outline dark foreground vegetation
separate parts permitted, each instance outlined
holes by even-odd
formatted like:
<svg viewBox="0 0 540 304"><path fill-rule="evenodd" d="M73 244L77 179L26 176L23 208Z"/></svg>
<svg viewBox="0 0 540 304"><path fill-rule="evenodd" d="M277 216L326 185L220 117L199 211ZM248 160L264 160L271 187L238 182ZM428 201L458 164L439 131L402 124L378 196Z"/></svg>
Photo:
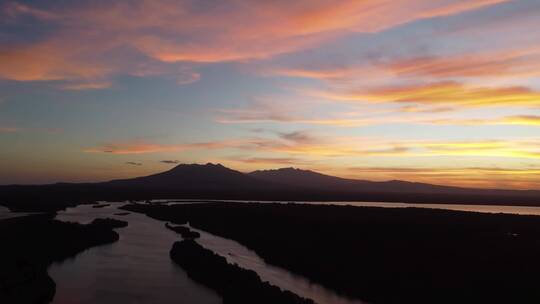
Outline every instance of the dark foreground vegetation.
<svg viewBox="0 0 540 304"><path fill-rule="evenodd" d="M204 248L192 240L184 240L174 244L170 253L171 259L185 269L189 277L215 290L223 299L223 304L251 304L255 303L262 304L314 303L310 300L304 299L288 291L283 291L277 287L273 286L266 282L262 282L260 278L254 271L242 269L236 265L228 264L225 258L218 255L209 250Z"/></svg>
<svg viewBox="0 0 540 304"><path fill-rule="evenodd" d="M112 222L108 220L95 221L91 224L85 225L74 223L66 223L54 220L52 215L33 215L24 217L13 218L0 221L0 303L4 304L46 303L50 302L54 297L56 285L47 273L48 266L56 261L61 261L77 254L91 247L117 241L120 236L111 229L120 225L124 226L128 223Z"/></svg>
<svg viewBox="0 0 540 304"><path fill-rule="evenodd" d="M540 303L540 217L496 214L488 214L412 208L400 209L341 206L321 206L290 204L209 203L199 204L164 206L128 205L124 209L145 213L154 218L180 224L189 221L190 225L217 235L235 240L255 251L267 262L290 270L341 293L373 303Z"/></svg>

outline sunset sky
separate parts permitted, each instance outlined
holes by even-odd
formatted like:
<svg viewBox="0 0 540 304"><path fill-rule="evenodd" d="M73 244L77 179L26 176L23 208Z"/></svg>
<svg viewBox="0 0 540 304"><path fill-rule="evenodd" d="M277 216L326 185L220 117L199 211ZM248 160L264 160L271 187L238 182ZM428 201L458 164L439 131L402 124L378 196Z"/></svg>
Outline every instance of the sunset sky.
<svg viewBox="0 0 540 304"><path fill-rule="evenodd" d="M374 180L404 180L477 187L529 189L540 189L540 1L536 0L370 0L358 1L314 0L284 1L229 0L173 1L166 0L94 1L57 0L53 1L0 1L0 184L96 181L144 175L166 170L178 163L218 162L242 172L291 166L344 177Z"/></svg>

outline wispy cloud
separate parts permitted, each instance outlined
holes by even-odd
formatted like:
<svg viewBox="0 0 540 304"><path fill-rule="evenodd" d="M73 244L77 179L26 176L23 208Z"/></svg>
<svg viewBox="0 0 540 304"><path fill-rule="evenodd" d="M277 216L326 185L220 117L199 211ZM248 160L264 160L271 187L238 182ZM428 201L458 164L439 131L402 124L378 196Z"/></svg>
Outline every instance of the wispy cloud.
<svg viewBox="0 0 540 304"><path fill-rule="evenodd" d="M386 67L399 76L423 76L440 78L461 77L487 78L524 77L528 77L540 75L540 47L527 47L522 49L489 51L484 53L472 54L465 54L446 56L435 56L396 60L387 64Z"/></svg>
<svg viewBox="0 0 540 304"><path fill-rule="evenodd" d="M429 1L405 0L398 3L378 0L362 1L298 1L293 4L281 2L225 1L208 5L189 1L138 0L129 2L83 4L74 2L64 6L54 5L38 8L31 5L14 2L7 3L0 8L0 15L12 25L24 24L26 17L30 16L41 22L48 31L41 39L26 41L16 44L0 44L0 77L20 81L50 80L76 82L81 84L66 84L77 89L95 89L107 87L94 85L99 79L108 81L117 74L137 75L136 68L141 64L154 71L174 75L174 69L164 68L162 63L208 63L262 59L285 53L301 50L352 32L374 33L416 20L451 15L501 3L506 0L485 0L473 1L457 0L447 1L439 0ZM179 72L177 83L184 84L194 82L201 76L197 73L186 75ZM118 49L124 50L123 56L118 56Z"/></svg>
<svg viewBox="0 0 540 304"><path fill-rule="evenodd" d="M178 160L162 160L158 162L161 162L159 163L170 164L178 164L181 162Z"/></svg>
<svg viewBox="0 0 540 304"><path fill-rule="evenodd" d="M243 108L229 109L222 109L218 111L216 121L225 124L241 124L264 123L281 123L331 126L346 127L353 127L366 125L370 125L370 120L364 118L344 117L343 113L329 114L324 117L310 117L305 115L306 109L299 106L299 102L295 104L296 108L289 106L277 104L267 101L263 102L257 102ZM313 102L309 107L314 107Z"/></svg>
<svg viewBox="0 0 540 304"><path fill-rule="evenodd" d="M454 54L436 55L428 55L417 57L394 58L375 61L366 60L337 63L333 65L323 61L319 65L311 63L307 66L285 67L270 67L262 73L302 78L310 78L331 81L346 80L350 81L356 78L361 78L365 75L375 76L379 78L415 78L420 77L443 80L458 78L486 78L490 79L505 78L526 78L540 75L540 45L527 46L498 49L492 49Z"/></svg>
<svg viewBox="0 0 540 304"><path fill-rule="evenodd" d="M353 90L348 90L341 92L310 92L314 96L340 101L388 102L409 104L437 105L471 107L487 107L516 106L539 107L538 101L540 98L540 92L524 87L481 87L466 85L461 83L448 81L449 82L443 82L414 85L401 85L384 87L357 91Z"/></svg>
<svg viewBox="0 0 540 304"><path fill-rule="evenodd" d="M133 162L129 161L131 162L125 162L126 165L138 166L142 166L142 163L138 162Z"/></svg>
<svg viewBox="0 0 540 304"><path fill-rule="evenodd" d="M427 120L423 122L429 124L452 125L511 125L534 126L540 126L540 116L530 115L517 115L513 116L508 116L500 118L490 119L443 119Z"/></svg>
<svg viewBox="0 0 540 304"><path fill-rule="evenodd" d="M293 132L283 132L279 133L279 136L283 139L296 143L309 143L316 142L317 140L313 135L306 131L295 131Z"/></svg>
<svg viewBox="0 0 540 304"><path fill-rule="evenodd" d="M190 73L182 74L177 77L177 84L181 85L185 85L193 83L199 81L201 78L201 74L196 72L192 72Z"/></svg>
<svg viewBox="0 0 540 304"><path fill-rule="evenodd" d="M0 127L0 133L12 133L20 131L20 129L15 127Z"/></svg>
<svg viewBox="0 0 540 304"><path fill-rule="evenodd" d="M369 177L381 180L397 179L406 180L412 180L438 184L471 187L502 188L533 189L540 186L540 170L528 168L498 167L351 167L345 169L346 175L355 178Z"/></svg>
<svg viewBox="0 0 540 304"><path fill-rule="evenodd" d="M231 157L227 159L237 162L252 164L276 165L300 165L308 163L303 159L299 158L285 157Z"/></svg>
<svg viewBox="0 0 540 304"><path fill-rule="evenodd" d="M61 86L62 89L67 90L72 90L76 91L81 90L92 90L103 89L108 88L112 86L112 82L110 81L96 82L91 81L93 82L84 82L68 83Z"/></svg>
<svg viewBox="0 0 540 304"><path fill-rule="evenodd" d="M100 153L123 154L145 154L150 153L173 152L198 149L221 149L231 147L241 146L242 142L230 141L201 142L197 143L175 144L160 144L137 141L135 142L126 142L110 143L99 146L84 149L83 152L90 153Z"/></svg>

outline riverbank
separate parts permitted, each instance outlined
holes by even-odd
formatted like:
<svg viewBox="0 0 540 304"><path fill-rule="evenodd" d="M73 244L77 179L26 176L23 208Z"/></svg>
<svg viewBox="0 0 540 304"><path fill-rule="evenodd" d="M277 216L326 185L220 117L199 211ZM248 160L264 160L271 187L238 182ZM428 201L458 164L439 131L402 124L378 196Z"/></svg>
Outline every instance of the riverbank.
<svg viewBox="0 0 540 304"><path fill-rule="evenodd" d="M0 255L0 303L49 303L53 298L55 293L56 285L47 272L48 266L55 262L61 261L74 256L91 247L114 242L118 240L119 236L112 228L127 225L127 222L115 221L98 221L85 225L73 223L66 223L54 220L54 215L31 215L23 217L13 218L0 221L0 242L1 246Z"/></svg>
<svg viewBox="0 0 540 304"><path fill-rule="evenodd" d="M287 269L346 295L375 303L433 303L480 302L502 303L506 302L537 303L540 297L535 278L540 271L540 217L410 208L403 209L336 206L321 206L290 204L276 204L211 203L165 206L129 205L123 209L144 213L154 218L179 224L189 221L191 226L226 238L235 240L253 250L267 262Z"/></svg>
<svg viewBox="0 0 540 304"><path fill-rule="evenodd" d="M265 282L262 282L260 278L254 271L242 269L236 265L228 264L225 258L218 255L209 250L204 248L193 240L183 240L174 244L171 250L170 255L172 260L186 270L189 277L215 290L223 299L223 303L248 304L252 303L269 304L277 303L284 304L314 304L312 300L303 299L290 292L282 290Z"/></svg>

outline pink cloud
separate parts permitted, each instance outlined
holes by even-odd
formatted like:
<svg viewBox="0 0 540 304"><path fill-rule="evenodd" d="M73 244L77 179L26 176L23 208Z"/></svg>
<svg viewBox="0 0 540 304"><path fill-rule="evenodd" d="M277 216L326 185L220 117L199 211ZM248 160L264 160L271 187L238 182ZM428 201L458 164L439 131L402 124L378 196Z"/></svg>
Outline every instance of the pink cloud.
<svg viewBox="0 0 540 304"><path fill-rule="evenodd" d="M105 88L113 76L119 74L148 74L137 69L141 61L155 74L178 75L177 83L186 84L199 80L200 76L197 72L187 75L164 66L161 63L206 63L256 60L305 49L351 32L376 32L419 19L446 16L500 3L505 0L480 0L472 2L464 0L442 1L405 0L400 2L380 0L358 1L331 1L327 0L286 2L248 1L244 0L216 2L213 6L198 9L199 3L190 1L140 0L130 2L96 3L60 8L38 9L28 5L14 3L4 6L1 13L16 22L19 16L29 15L48 23L53 24L59 28L40 40L16 45L0 45L0 78L22 81L54 80L71 82L63 86L68 89L94 89ZM147 57L115 56L115 50L124 48Z"/></svg>

